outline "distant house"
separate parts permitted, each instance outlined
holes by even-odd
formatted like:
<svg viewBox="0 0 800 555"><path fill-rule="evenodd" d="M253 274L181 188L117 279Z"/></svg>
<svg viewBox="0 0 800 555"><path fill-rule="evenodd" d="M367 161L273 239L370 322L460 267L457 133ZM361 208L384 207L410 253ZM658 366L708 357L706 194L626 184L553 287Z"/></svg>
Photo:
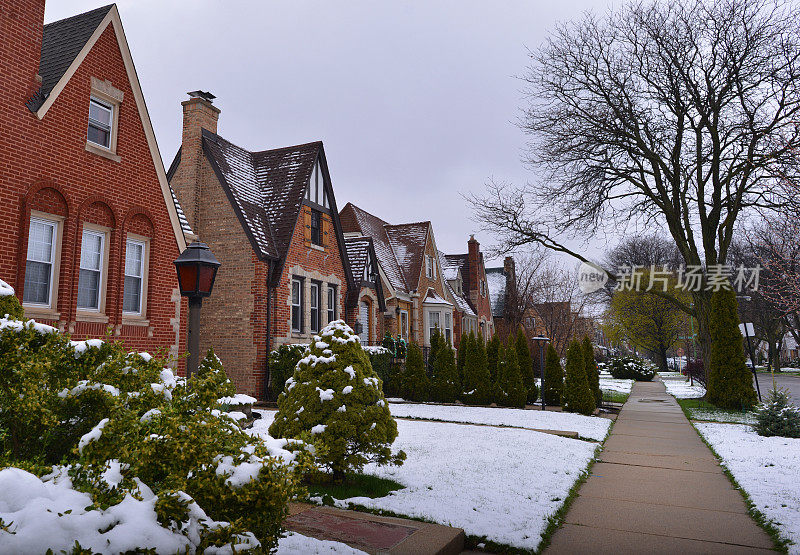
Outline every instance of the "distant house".
<svg viewBox="0 0 800 555"><path fill-rule="evenodd" d="M202 318L203 349L213 346L239 391L263 398L268 382L268 352L279 344L306 343L330 321L346 317L348 311L355 310L362 282L355 285L322 142L317 142L252 152L227 140L216 132L220 111L213 103L214 95L195 90L183 104L183 131L181 147L169 170L170 182L194 233L209 246L221 263L213 294L204 304Z"/></svg>
<svg viewBox="0 0 800 555"><path fill-rule="evenodd" d="M456 309L455 314L455 344L457 348L461 332L479 334L486 340L490 339L494 333L494 324L490 296L483 255L478 241L471 235L468 244L468 252L464 254L446 254L440 253L441 264L450 295L454 301Z"/></svg>
<svg viewBox="0 0 800 555"><path fill-rule="evenodd" d="M358 334L363 345L367 345L380 343L384 333L384 314L386 307L382 284L379 275L379 267L372 239L368 237L347 237L345 241L352 278L355 287L351 288L348 294L354 298L348 300L349 309L347 317L347 322Z"/></svg>
<svg viewBox="0 0 800 555"><path fill-rule="evenodd" d="M177 356L185 341L185 307L178 292L173 261L186 246L181 222L172 197L144 99L117 8L114 4L44 25L45 1L3 2L0 11L0 164L2 220L0 227L0 278L14 285L27 316L53 325L79 339L104 336L109 330L113 339L124 340L129 349L155 351L163 349Z"/></svg>
<svg viewBox="0 0 800 555"><path fill-rule="evenodd" d="M431 222L421 222L393 225L348 202L341 211L340 216L345 235L349 237L370 237L373 243L386 302L383 329L395 336L399 335L422 346L429 346L432 331L437 328L452 342L454 331L454 306L441 270L439 252L436 246Z"/></svg>

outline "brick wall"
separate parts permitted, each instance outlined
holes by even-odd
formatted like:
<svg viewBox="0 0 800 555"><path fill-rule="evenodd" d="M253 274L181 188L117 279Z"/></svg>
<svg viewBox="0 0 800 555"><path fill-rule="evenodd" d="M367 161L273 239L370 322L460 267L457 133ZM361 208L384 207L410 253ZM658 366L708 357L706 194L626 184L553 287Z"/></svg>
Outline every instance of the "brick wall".
<svg viewBox="0 0 800 555"><path fill-rule="evenodd" d="M0 277L14 285L22 299L31 209L60 217L60 246L54 307L43 320L73 333L76 339L103 335L108 328L132 350L165 351L185 345L185 329L176 315L185 314L185 305L172 295L178 286L172 261L180 254L144 130L112 26L108 26L41 122L24 104L30 89L27 82L36 74L41 43L41 19L44 1L0 1L0 6L1 25L0 62L4 78L0 80L0 116L2 123L0 138L0 204L3 208L0 224ZM77 312L77 289L83 222L98 223L110 228L106 238L109 246L104 310L91 321L82 321ZM86 151L87 118L92 77L109 82L125 95L118 112L117 161ZM130 231L145 236L150 240L148 286L146 290L146 314L132 326L122 312L126 236Z"/></svg>

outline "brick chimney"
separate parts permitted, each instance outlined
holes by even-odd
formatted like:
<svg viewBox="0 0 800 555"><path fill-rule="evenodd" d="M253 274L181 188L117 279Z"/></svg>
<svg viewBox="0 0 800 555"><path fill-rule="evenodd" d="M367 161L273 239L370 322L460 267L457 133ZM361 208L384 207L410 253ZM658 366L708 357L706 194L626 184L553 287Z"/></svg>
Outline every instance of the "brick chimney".
<svg viewBox="0 0 800 555"><path fill-rule="evenodd" d="M479 260L480 244L474 237L474 235L470 235L468 242L467 265L468 269L467 284L466 284L470 300L474 303L478 303L479 293Z"/></svg>
<svg viewBox="0 0 800 555"><path fill-rule="evenodd" d="M220 110L213 105L214 95L203 91L195 91L188 93L191 98L182 102L183 112L183 121L181 151L181 159L178 171L174 174L170 183L193 230L199 235L199 223L197 219L201 197L201 174L203 162L202 137L203 128L216 135Z"/></svg>
<svg viewBox="0 0 800 555"><path fill-rule="evenodd" d="M38 75L44 23L45 0L0 0L0 76L0 105L11 107L22 107L40 87L41 81Z"/></svg>

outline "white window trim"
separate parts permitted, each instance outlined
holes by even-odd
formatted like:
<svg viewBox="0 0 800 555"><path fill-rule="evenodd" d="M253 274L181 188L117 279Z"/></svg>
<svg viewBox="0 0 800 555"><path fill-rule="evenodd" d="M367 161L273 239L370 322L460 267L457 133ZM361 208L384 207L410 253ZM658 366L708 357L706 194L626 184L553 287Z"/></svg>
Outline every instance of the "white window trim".
<svg viewBox="0 0 800 555"><path fill-rule="evenodd" d="M409 340L410 333L409 326L410 322L409 317L409 311L401 309L400 312L400 333L401 337L407 341ZM405 326L403 326L403 316L405 316Z"/></svg>
<svg viewBox="0 0 800 555"><path fill-rule="evenodd" d="M321 283L311 280L309 290L309 329L311 333L318 333L321 328ZM315 329L313 319L313 314L316 309L317 317L317 325ZM314 307L314 302L316 302L317 307ZM316 287L316 295L314 291Z"/></svg>
<svg viewBox="0 0 800 555"><path fill-rule="evenodd" d="M59 222L54 220L39 216L31 216L28 228L28 241L30 244L30 230L33 223L43 224L52 228L53 232L52 241L50 249L50 274L49 279L50 289L48 292L48 301L45 303L37 303L31 302L23 303L27 306L42 308L52 308L54 297L54 284L57 246L59 227ZM29 260L27 251L30 249L29 243L26 250L26 267ZM44 261L33 261L41 263Z"/></svg>
<svg viewBox="0 0 800 555"><path fill-rule="evenodd" d="M290 311L290 323L291 331L297 333L301 333L303 332L302 328L304 324L303 296L303 285L305 280L297 277L292 277L291 279L289 297L291 311L298 307L300 312L299 317L300 329L294 327L294 318L292 313ZM298 303L295 305L293 296L295 283L298 283Z"/></svg>
<svg viewBox="0 0 800 555"><path fill-rule="evenodd" d="M140 308L139 312L135 312L123 311L123 324L135 324L144 321L147 313L148 282L149 274L150 240L145 237L133 234L127 234L125 245L125 249L122 272L123 276L122 284L123 290L123 305L124 303L124 279L127 275L125 272L125 260L127 256L127 247L129 242L138 243L143 245L142 256L142 278L140 289Z"/></svg>
<svg viewBox="0 0 800 555"><path fill-rule="evenodd" d="M109 239L111 229L105 227L85 222L83 224L83 232L88 232L102 237L102 251L100 273L101 275L99 296L97 309L76 307L76 320L81 321L96 321L106 323L108 322L108 318L105 314L108 277L110 243ZM78 269L78 282L80 279L80 260L79 258Z"/></svg>
<svg viewBox="0 0 800 555"><path fill-rule="evenodd" d="M327 284L326 287L327 292L326 295L326 308L327 322L329 323L337 319L337 288L332 284ZM332 300L331 297L331 292L332 294Z"/></svg>
<svg viewBox="0 0 800 555"><path fill-rule="evenodd" d="M37 220L50 224L55 224L55 228L53 262L51 266L51 277L50 281L51 287L48 304L32 303L22 302L26 318L60 319L60 315L57 311L60 265L64 217L33 210L31 210L28 226L28 234L30 231L30 221ZM25 253L27 265L27 244Z"/></svg>
<svg viewBox="0 0 800 555"><path fill-rule="evenodd" d="M111 106L112 113L111 122L111 130L108 148L104 145L88 140L88 134L89 118L87 110L86 131L86 141L85 150L92 153L117 162L121 162L121 157L117 155L117 145L119 126L119 110L123 96L123 92L116 89L108 82L104 82L92 77L92 83L90 97L90 103L93 100L106 105Z"/></svg>

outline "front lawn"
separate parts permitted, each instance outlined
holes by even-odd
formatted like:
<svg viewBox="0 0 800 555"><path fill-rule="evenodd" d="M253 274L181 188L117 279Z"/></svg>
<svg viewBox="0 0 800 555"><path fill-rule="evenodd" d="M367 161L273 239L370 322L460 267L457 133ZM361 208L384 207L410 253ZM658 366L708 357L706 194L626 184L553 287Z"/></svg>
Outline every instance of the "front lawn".
<svg viewBox="0 0 800 555"><path fill-rule="evenodd" d="M329 483L319 484L311 483L306 485L310 497L325 501L326 495L333 499L341 500L353 497L367 497L372 498L383 497L394 491L402 489L403 485L395 481L371 475L359 474L347 474L342 483Z"/></svg>
<svg viewBox="0 0 800 555"><path fill-rule="evenodd" d="M753 424L756 422L755 413L752 411L742 411L722 409L711 404L700 398L684 399L676 399L689 420L709 421L726 423L749 424Z"/></svg>
<svg viewBox="0 0 800 555"><path fill-rule="evenodd" d="M787 548L789 553L800 554L800 481L797 476L800 465L800 439L760 436L748 425L709 423L696 423L695 427L719 456L739 485L748 495L755 508L773 522L780 534L795 543Z"/></svg>

